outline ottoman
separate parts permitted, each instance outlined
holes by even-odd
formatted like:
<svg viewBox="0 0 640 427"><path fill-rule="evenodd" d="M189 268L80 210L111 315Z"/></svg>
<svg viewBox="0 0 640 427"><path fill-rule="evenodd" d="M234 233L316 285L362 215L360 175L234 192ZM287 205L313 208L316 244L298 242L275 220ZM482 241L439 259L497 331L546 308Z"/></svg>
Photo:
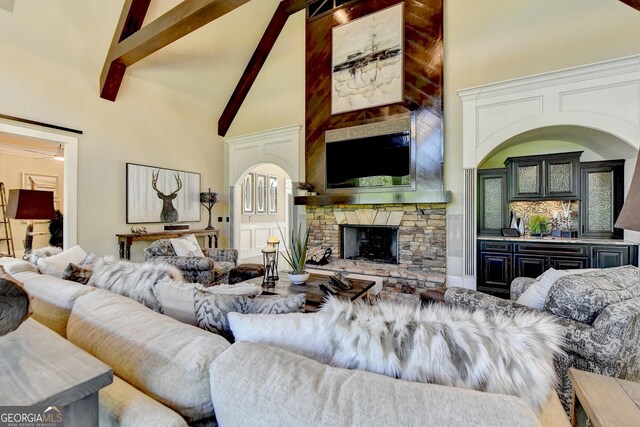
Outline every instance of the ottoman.
<svg viewBox="0 0 640 427"><path fill-rule="evenodd" d="M246 263L248 264L239 264L233 268L229 271L228 282L229 284L233 284L255 278L264 276L265 271L264 266L261 264Z"/></svg>

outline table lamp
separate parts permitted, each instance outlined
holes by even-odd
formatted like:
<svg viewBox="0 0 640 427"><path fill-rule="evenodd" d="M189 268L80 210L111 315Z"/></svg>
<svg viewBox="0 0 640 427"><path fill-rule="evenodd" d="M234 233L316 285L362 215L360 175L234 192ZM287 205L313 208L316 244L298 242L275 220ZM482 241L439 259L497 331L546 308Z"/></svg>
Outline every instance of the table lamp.
<svg viewBox="0 0 640 427"><path fill-rule="evenodd" d="M31 220L52 220L56 218L53 197L53 192L49 191L18 189L11 189L9 193L7 205L7 217L12 219ZM33 224L29 223L27 227L24 244L25 254L31 253L32 248Z"/></svg>
<svg viewBox="0 0 640 427"><path fill-rule="evenodd" d="M208 219L208 225L204 230L214 230L211 221L212 219L211 214L212 206L220 200L220 195L216 192L212 192L210 187L207 192L200 192L200 202L208 211L209 216Z"/></svg>

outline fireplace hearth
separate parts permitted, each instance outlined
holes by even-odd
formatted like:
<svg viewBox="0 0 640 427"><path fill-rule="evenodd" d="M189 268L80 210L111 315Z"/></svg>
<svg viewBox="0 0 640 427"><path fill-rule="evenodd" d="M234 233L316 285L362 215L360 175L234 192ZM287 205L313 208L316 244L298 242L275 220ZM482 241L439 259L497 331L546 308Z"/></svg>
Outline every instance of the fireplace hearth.
<svg viewBox="0 0 640 427"><path fill-rule="evenodd" d="M341 245L341 257L345 259L367 261L379 263L394 264L398 264L398 227L390 226L356 225L340 225L341 233L340 232Z"/></svg>

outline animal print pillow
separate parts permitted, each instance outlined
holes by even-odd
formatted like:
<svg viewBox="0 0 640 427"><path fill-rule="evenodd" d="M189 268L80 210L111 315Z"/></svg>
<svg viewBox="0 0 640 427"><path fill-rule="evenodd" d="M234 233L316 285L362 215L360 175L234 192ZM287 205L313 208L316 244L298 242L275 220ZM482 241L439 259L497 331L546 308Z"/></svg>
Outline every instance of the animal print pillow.
<svg viewBox="0 0 640 427"><path fill-rule="evenodd" d="M178 238L174 238L170 239L171 244L177 256L200 257L204 257L204 255L195 236L192 234Z"/></svg>
<svg viewBox="0 0 640 427"><path fill-rule="evenodd" d="M229 312L237 312L247 314L253 313L276 314L299 312L303 309L306 298L306 294L298 294L290 296L249 296L212 294L203 289L193 288L197 325L201 328L218 334L233 342L233 337L227 316Z"/></svg>
<svg viewBox="0 0 640 427"><path fill-rule="evenodd" d="M70 263L63 272L62 279L73 281L82 284L86 285L91 277L94 269L73 263Z"/></svg>

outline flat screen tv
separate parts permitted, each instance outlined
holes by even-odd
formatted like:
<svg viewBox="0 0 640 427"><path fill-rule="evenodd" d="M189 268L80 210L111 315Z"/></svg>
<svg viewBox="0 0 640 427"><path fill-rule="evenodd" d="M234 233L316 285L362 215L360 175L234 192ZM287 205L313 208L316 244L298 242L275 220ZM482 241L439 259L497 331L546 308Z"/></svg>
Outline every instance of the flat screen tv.
<svg viewBox="0 0 640 427"><path fill-rule="evenodd" d="M414 180L413 165L414 142L410 130L360 138L329 142L326 143L326 189L392 188L411 187Z"/></svg>

